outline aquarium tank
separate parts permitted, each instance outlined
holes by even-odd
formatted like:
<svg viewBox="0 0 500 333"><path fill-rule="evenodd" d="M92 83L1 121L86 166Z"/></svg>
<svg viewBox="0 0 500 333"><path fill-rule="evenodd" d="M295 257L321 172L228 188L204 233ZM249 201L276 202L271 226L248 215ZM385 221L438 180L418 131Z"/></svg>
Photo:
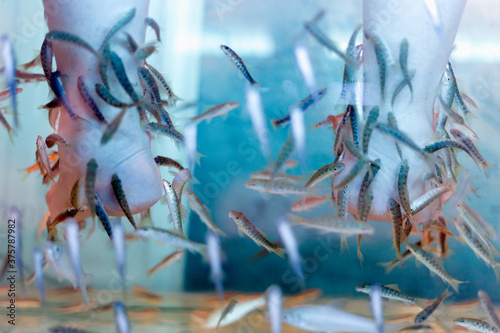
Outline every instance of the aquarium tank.
<svg viewBox="0 0 500 333"><path fill-rule="evenodd" d="M499 154L500 102L500 3L490 0L359 0L347 1L182 0L27 0L0 2L0 48L0 278L1 332L498 332L500 328Z"/></svg>

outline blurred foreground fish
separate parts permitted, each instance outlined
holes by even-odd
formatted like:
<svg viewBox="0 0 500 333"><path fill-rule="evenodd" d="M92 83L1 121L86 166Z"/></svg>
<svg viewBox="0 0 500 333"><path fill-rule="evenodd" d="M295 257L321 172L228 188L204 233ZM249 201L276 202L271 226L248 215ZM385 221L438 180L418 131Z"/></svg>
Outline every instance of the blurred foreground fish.
<svg viewBox="0 0 500 333"><path fill-rule="evenodd" d="M306 128L305 124L304 115L302 111L296 107L292 107L290 113L290 118L292 135L294 140L295 148L296 146L299 161L303 170L307 170L306 161Z"/></svg>
<svg viewBox="0 0 500 333"><path fill-rule="evenodd" d="M272 333L282 333L282 315L283 297L281 289L278 285L272 285L267 289L266 293L267 299L266 297L267 308L269 315L270 324Z"/></svg>
<svg viewBox="0 0 500 333"><path fill-rule="evenodd" d="M184 128L183 141L187 156L188 164L190 170L194 170L196 160L197 148L197 131L198 127L196 122L191 122L186 124Z"/></svg>
<svg viewBox="0 0 500 333"><path fill-rule="evenodd" d="M375 322L377 326L377 333L383 333L384 331L383 305L381 293L381 286L378 284L374 284L370 290L369 294L370 298L370 301L372 312Z"/></svg>
<svg viewBox="0 0 500 333"><path fill-rule="evenodd" d="M307 210L305 211L310 211L310 207L311 208L315 207L323 203L328 200L328 195L325 194L320 197L307 197L296 202L292 204L291 209L291 211L295 212L302 211Z"/></svg>
<svg viewBox="0 0 500 333"><path fill-rule="evenodd" d="M179 247L184 248L192 252L197 252L205 256L206 254L206 245L192 241L174 231L167 230L154 227L148 228L138 228L135 233L138 236L173 245L175 247Z"/></svg>
<svg viewBox="0 0 500 333"><path fill-rule="evenodd" d="M373 332L377 332L377 328L375 323L368 319L352 313L337 309L329 305L304 305L290 308L283 309L283 319L287 324L305 330L319 332Z"/></svg>
<svg viewBox="0 0 500 333"><path fill-rule="evenodd" d="M255 87L248 86L245 91L246 104L247 110L250 116L253 128L258 140L263 154L267 161L270 161L271 155L269 144L269 136L262 104L260 93Z"/></svg>
<svg viewBox="0 0 500 333"><path fill-rule="evenodd" d="M284 182L278 181L274 181L267 179L251 179L245 183L245 187L258 191L268 193L284 195L289 194L301 195L316 194L317 190L316 189L306 188Z"/></svg>
<svg viewBox="0 0 500 333"><path fill-rule="evenodd" d="M222 261L221 256L221 252L219 240L213 231L209 230L206 234L206 245L211 275L212 280L215 285L217 295L220 301L224 299L223 281Z"/></svg>
<svg viewBox="0 0 500 333"><path fill-rule="evenodd" d="M301 264L301 258L299 253L297 241L291 227L288 222L284 218L280 218L277 223L277 230L287 252L290 265L297 276L301 287L305 289L305 279Z"/></svg>
<svg viewBox="0 0 500 333"><path fill-rule="evenodd" d="M231 311L224 316L222 320L220 320L224 312L227 312L227 305L224 306L213 311L206 320L203 326L208 329L212 329L218 327L222 327L227 326L239 320L244 317L251 312L262 307L266 305L266 300L265 293L255 298L245 301L241 301L234 305Z"/></svg>
<svg viewBox="0 0 500 333"><path fill-rule="evenodd" d="M126 288L125 276L126 254L125 243L124 232L122 224L120 220L116 220L113 224L113 229L112 240L115 253L116 263L117 261L118 270L121 280L123 288Z"/></svg>
<svg viewBox="0 0 500 333"><path fill-rule="evenodd" d="M191 119L192 122L200 122L207 119L207 123L211 123L209 122L215 117L222 115L224 115L233 110L239 107L239 103L233 102L229 102L221 104L220 104L192 118Z"/></svg>
<svg viewBox="0 0 500 333"><path fill-rule="evenodd" d="M478 294L479 299L481 305L488 315L489 318L494 324L497 329L500 329L500 319L492 303L490 298L487 293L479 289Z"/></svg>
<svg viewBox="0 0 500 333"><path fill-rule="evenodd" d="M40 303L41 301L42 307L45 303L45 295L44 282L43 271L44 255L41 249L37 246L34 250L33 257L33 263L37 285L39 293Z"/></svg>
<svg viewBox="0 0 500 333"><path fill-rule="evenodd" d="M86 304L89 304L89 299L85 285L83 272L80 259L79 227L77 221L71 218L65 221L65 234L68 246L69 253L72 266L76 282L81 291L84 298Z"/></svg>
<svg viewBox="0 0 500 333"><path fill-rule="evenodd" d="M130 331L130 324L125 305L121 302L116 300L113 304L114 314L115 318L115 322L118 333L129 333Z"/></svg>
<svg viewBox="0 0 500 333"><path fill-rule="evenodd" d="M233 219L236 224L237 224L238 228L251 238L254 242L261 246L265 247L269 252L273 252L284 259L285 250L276 246L267 239L258 228L253 225L243 214L243 213L232 210L229 213L229 217Z"/></svg>
<svg viewBox="0 0 500 333"><path fill-rule="evenodd" d="M12 43L10 39L7 35L2 35L1 40L1 48L2 62L4 66L3 68L6 75L6 80L8 84L10 91L10 95L12 99L13 110L14 114L14 125L17 129L19 126L16 92L16 67L14 51Z"/></svg>
<svg viewBox="0 0 500 333"><path fill-rule="evenodd" d="M355 220L351 221L343 219L333 215L328 215L324 217L316 218L307 218L294 215L290 215L292 218L292 225L299 224L305 227L318 229L322 230L326 232L332 232L337 233L348 236L353 235L372 235L374 232L374 228L367 223L360 221Z"/></svg>

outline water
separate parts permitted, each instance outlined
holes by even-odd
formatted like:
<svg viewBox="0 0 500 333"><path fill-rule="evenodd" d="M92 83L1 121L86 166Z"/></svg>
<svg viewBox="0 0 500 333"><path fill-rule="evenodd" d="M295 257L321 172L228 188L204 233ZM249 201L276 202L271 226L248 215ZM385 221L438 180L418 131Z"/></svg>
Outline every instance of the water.
<svg viewBox="0 0 500 333"><path fill-rule="evenodd" d="M369 222L376 230L371 237L364 237L360 247L365 259L361 266L356 253L356 237L348 237L349 251L341 251L339 236L299 227L293 229L299 242L307 288L321 289L321 296L308 298L292 297L302 291L288 261L273 254L251 261L260 248L249 238L238 236L236 225L227 215L230 210L242 211L272 242L279 239L274 222L290 213L290 205L302 197L263 194L244 187L251 173L265 169L268 164L262 152L246 108L245 92L246 82L219 48L220 44L231 46L245 62L254 79L265 87L260 91L266 118L277 119L289 112L289 107L310 94L296 64L293 49L299 39L309 52L318 88L329 88L326 96L304 114L307 126L322 120L332 113L340 93L344 63L303 31L302 25L324 7L326 15L318 26L344 50L354 26L362 21L362 1L354 1L347 5L322 1L312 5L306 1L284 2L207 0L182 3L151 1L150 12L162 28L162 47L147 61L166 76L175 94L184 99L178 104L196 102L195 107L172 111L172 119L181 132L188 118L220 103L232 101L240 103L239 108L198 126L197 150L205 156L192 172L198 183L188 184L210 210L215 223L228 236L221 239L226 300L235 294L241 299L260 296L271 284L278 284L294 305L310 303L324 304L336 298L347 299L335 304L348 311L371 317L367 296L355 292L355 286L364 282L398 285L403 292L425 298L436 298L447 288L446 283L412 258L405 261L405 267L395 267L388 275L379 264L395 259L391 223ZM16 332L44 332L57 325L69 325L94 332L115 331L113 312L109 302L121 300L126 304L133 331L198 332L211 310L226 304L216 300L208 263L202 256L190 253L166 269L147 277L147 271L176 249L171 246L148 241L127 241L127 292L122 293L111 242L98 222L97 230L87 238L88 224L81 237L83 269L89 276L91 306L64 313L63 307L83 303L81 293L72 290L69 280L59 281L50 267L45 274L48 304L40 309L34 284L18 295L18 325L14 328L2 319L1 330ZM498 4L483 0L466 5L450 57L460 89L478 104L477 116L465 121L480 137L476 144L487 161L496 163L500 160L496 143L499 120L496 110L500 102L496 94L500 77L497 41L493 32L499 28ZM52 134L45 112L35 108L50 101L45 83L20 85L24 90L19 96L21 128L12 146L5 131L0 131L3 155L0 182L4 189L0 198L0 214L7 220L9 207L16 205L22 212L22 253L27 277L33 272L31 260L34 246L43 244L46 233L37 241L35 229L47 208L44 198L47 188L34 173L25 179L19 170L33 164L36 136ZM500 290L492 269L474 255L467 245L448 237L449 256L440 260L449 274L459 280L468 282L449 298L430 322L436 332L452 330L452 320L462 316L485 318L485 313L474 301L479 289L486 291L497 305L500 301ZM2 4L5 13L13 13L0 27L13 38L18 64L32 60L32 50L39 48L47 30L41 5L34 1L31 7ZM457 156L464 170L468 170L479 198L469 191L467 203L499 231L495 184L499 182L498 170L493 169L488 179L463 151ZM288 172L302 178L301 185L319 168L333 161L333 138L330 128L307 131L307 166L305 170L298 166ZM399 303L384 303L388 331L395 331L411 323L419 308L401 307ZM219 330L229 332L269 332L265 308L260 307L239 322ZM162 155L178 159L184 166L188 165L185 149L176 149L169 138L159 137L152 142L153 156ZM189 214L184 229L189 239L204 243L207 229L196 214ZM270 147L274 161L290 132L287 127L275 130L268 124ZM171 229L166 205L156 204L152 209L152 219L156 227ZM303 216L316 217L336 212L329 200ZM143 286L159 297L144 297L133 291L134 286ZM318 186L322 193L331 193L326 179ZM3 309L9 298L3 288L0 299ZM173 176L164 168L161 176L171 181ZM132 233L132 227L122 218L127 233ZM419 233L413 233L409 242L420 240ZM154 40L154 33L149 29L146 40ZM410 65L415 51L410 43ZM405 91L398 99L409 100ZM378 18L383 23L386 17L380 12ZM4 232L1 244L8 243ZM458 234L448 221L452 234ZM286 331L295 331L285 324Z"/></svg>

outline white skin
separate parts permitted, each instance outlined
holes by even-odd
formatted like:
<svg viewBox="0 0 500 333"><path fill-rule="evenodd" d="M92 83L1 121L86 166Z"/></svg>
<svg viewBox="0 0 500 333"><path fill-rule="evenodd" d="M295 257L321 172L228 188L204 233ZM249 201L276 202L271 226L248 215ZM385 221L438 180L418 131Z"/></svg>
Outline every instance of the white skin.
<svg viewBox="0 0 500 333"><path fill-rule="evenodd" d="M385 91L385 100L381 102L379 79L379 68L372 43L365 37L363 41L363 61L362 68L364 76L363 98L365 119L373 106L378 105L380 110L378 121L387 124L387 115L391 109L396 118L399 129L409 135L417 145L421 147L430 142L434 130L431 125L433 101L443 72L448 61L466 0L440 1L438 7L445 40L439 38L423 1L411 1L363 0L363 27L368 30L372 27L385 41L396 64L393 68L387 68ZM374 130L369 144L368 157L372 160L381 159L381 167L372 186L374 197L369 219L381 221L390 221L390 214L388 202L391 197L399 202L396 180L401 161L392 140ZM408 160L410 168L408 180L409 198L413 200L431 188L422 181L422 175L430 170L422 157L400 143L404 158ZM408 62L408 71L417 70L412 81L413 93L413 101L407 87L401 91L392 109L391 105L392 93L403 78L399 65L399 52L401 42L405 37L409 45ZM364 171L350 184L349 211L357 212L358 190L364 176ZM415 215L416 222L426 220L432 212L432 206ZM346 166L343 173L347 173L358 160L348 155L345 161ZM361 131L364 120L360 125Z"/></svg>
<svg viewBox="0 0 500 333"><path fill-rule="evenodd" d="M141 212L153 205L160 198L162 191L161 175L151 154L150 143L150 135L141 129L137 110L133 108L127 110L118 130L106 145L99 144L106 125L101 125L91 110L81 97L77 85L78 76L84 76L87 87L109 124L122 110L107 105L95 92L95 83L102 83L98 70L98 58L90 52L76 45L59 41L53 41L53 48L58 70L62 75L62 79L66 93L71 104L78 116L84 119L71 120L66 112L62 112L59 124L59 132L70 144L69 148L59 147L60 165L59 178L45 196L52 218L72 205L69 201L70 193L74 183L86 173L87 162L92 158L96 159L98 166L96 185L96 193L100 198L108 215L116 216L124 215L114 195L111 183L112 173L117 173L122 183L132 214ZM77 35L98 50L109 29L131 9L136 7L136 14L133 20L129 23L112 38L111 49L121 57L127 70L127 75L138 94L143 95L137 73L139 63L121 44L124 40L124 32L128 32L141 46L144 42L145 32L144 18L148 15L149 0L93 0L81 1L43 0L49 31L58 30ZM132 102L117 80L109 63L108 64L108 78L113 95L123 102ZM89 209L77 216L80 218L89 217Z"/></svg>

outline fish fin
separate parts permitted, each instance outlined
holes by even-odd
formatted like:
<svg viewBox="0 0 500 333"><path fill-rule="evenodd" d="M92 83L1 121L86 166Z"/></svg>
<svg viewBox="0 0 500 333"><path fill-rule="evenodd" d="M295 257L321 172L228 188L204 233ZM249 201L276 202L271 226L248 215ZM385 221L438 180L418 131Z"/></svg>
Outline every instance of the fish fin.
<svg viewBox="0 0 500 333"><path fill-rule="evenodd" d="M244 232L239 228L237 228L238 234L241 238L244 238L246 236Z"/></svg>
<svg viewBox="0 0 500 333"><path fill-rule="evenodd" d="M401 293L401 291L398 284L386 284L388 285L383 285L386 287L394 290Z"/></svg>
<svg viewBox="0 0 500 333"><path fill-rule="evenodd" d="M497 168L497 164L487 163L487 165L483 167L483 171L488 179L491 173L491 170ZM10 137L10 134L9 135Z"/></svg>
<svg viewBox="0 0 500 333"><path fill-rule="evenodd" d="M415 305L416 305L421 308L424 309L434 300L432 300L421 298L415 298Z"/></svg>
<svg viewBox="0 0 500 333"><path fill-rule="evenodd" d="M449 282L450 286L458 293L459 293L459 286L460 284L469 283L469 281L460 281L452 278Z"/></svg>
<svg viewBox="0 0 500 333"><path fill-rule="evenodd" d="M280 126L279 123L279 119L270 119L271 122L274 130L276 131L279 126Z"/></svg>
<svg viewBox="0 0 500 333"><path fill-rule="evenodd" d="M364 261L364 257L360 249L361 238L362 237L358 236L357 249L357 255L361 266L363 265Z"/></svg>
<svg viewBox="0 0 500 333"><path fill-rule="evenodd" d="M255 81L252 82L254 83L250 84L255 87L261 87L263 86Z"/></svg>
<svg viewBox="0 0 500 333"><path fill-rule="evenodd" d="M274 253L283 258L285 258L285 251L286 253L285 249L281 248L280 249L279 247L275 249Z"/></svg>
<svg viewBox="0 0 500 333"><path fill-rule="evenodd" d="M494 271L497 282L500 283L500 263L497 263L492 266Z"/></svg>
<svg viewBox="0 0 500 333"><path fill-rule="evenodd" d="M341 236L341 244L340 242L341 253L343 253L346 249L350 254L350 251L346 236Z"/></svg>
<svg viewBox="0 0 500 333"><path fill-rule="evenodd" d="M349 300L346 298L337 298L339 299L334 299L334 300L326 304L326 306L327 306L339 309L345 309L346 306Z"/></svg>
<svg viewBox="0 0 500 333"><path fill-rule="evenodd" d="M377 265L385 268L385 273L386 275L390 273L395 266L395 264L394 266L391 260L390 262L378 263L377 264Z"/></svg>

